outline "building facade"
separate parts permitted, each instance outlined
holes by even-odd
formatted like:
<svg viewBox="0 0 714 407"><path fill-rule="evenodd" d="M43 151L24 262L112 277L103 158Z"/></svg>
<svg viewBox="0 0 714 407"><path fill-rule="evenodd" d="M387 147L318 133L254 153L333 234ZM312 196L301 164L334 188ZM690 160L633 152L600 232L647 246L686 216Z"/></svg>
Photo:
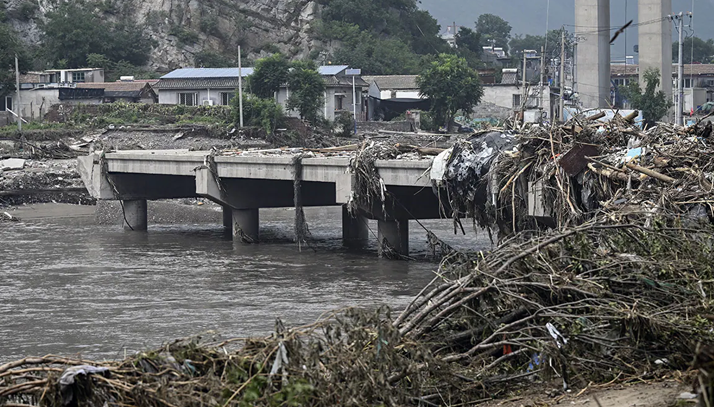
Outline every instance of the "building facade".
<svg viewBox="0 0 714 407"><path fill-rule="evenodd" d="M239 86L239 77L242 77L244 87L246 78L254 72L254 68L246 67L239 72L239 68L189 68L179 69L163 76L155 86L158 92L158 99L160 104L202 105L229 105ZM322 66L317 69L325 81L326 89L324 96L324 103L323 114L326 119L333 120L341 112L353 113L353 78L347 74L348 66ZM285 84L275 95L276 101L282 105L287 116L298 117L298 112L287 109L287 101L290 96L290 88ZM366 87L366 83L357 75L354 80L358 117L361 117L362 108L361 97L362 89Z"/></svg>

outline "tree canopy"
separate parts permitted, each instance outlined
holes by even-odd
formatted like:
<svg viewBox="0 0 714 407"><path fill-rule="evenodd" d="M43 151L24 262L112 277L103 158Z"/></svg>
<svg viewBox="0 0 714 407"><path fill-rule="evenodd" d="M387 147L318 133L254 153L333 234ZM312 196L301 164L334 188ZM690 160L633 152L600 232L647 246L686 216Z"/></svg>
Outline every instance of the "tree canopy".
<svg viewBox="0 0 714 407"><path fill-rule="evenodd" d="M365 74L406 74L419 72L423 55L435 55L442 52L450 52L448 44L440 37L440 27L435 19L427 12L418 9L416 0L318 0L323 6L320 23L316 32L323 41L339 41L339 47L327 57L334 63L346 64L361 68Z"/></svg>
<svg viewBox="0 0 714 407"><path fill-rule="evenodd" d="M17 55L21 72L26 72L30 67L30 59L23 45L14 30L6 22L0 22L0 97L4 97L15 91L16 87L15 82L15 55Z"/></svg>
<svg viewBox="0 0 714 407"><path fill-rule="evenodd" d="M714 62L714 40L710 39L706 40L696 37L685 38L683 42L683 60L685 64L698 63L706 64ZM673 62L678 62L678 51L679 43L674 41L673 46ZM692 46L694 47L692 51Z"/></svg>
<svg viewBox="0 0 714 407"><path fill-rule="evenodd" d="M512 28L510 24L501 17L491 14L483 14L479 16L475 26L477 33L481 35L482 44L485 46L492 45L492 43L497 47L501 47L506 51L508 51L509 41L511 37L511 32Z"/></svg>
<svg viewBox="0 0 714 407"><path fill-rule="evenodd" d="M323 106L324 100L325 83L316 66L313 61L301 61L292 63L292 68L288 75L288 84L290 91L290 96L287 102L287 108L297 110L301 118L308 121L313 125L319 123L320 119L320 110Z"/></svg>
<svg viewBox="0 0 714 407"><path fill-rule="evenodd" d="M644 93L637 81L632 81L626 86L620 88L623 95L630 103L634 108L642 111L644 122L648 125L653 125L664 117L672 105L672 101L660 90L656 90L660 83L660 72L658 69L650 68L643 74L646 87Z"/></svg>
<svg viewBox="0 0 714 407"><path fill-rule="evenodd" d="M474 106L478 104L483 96L483 91L478 74L475 70L469 67L465 59L454 55L442 54L433 62L417 77L417 83L420 89L420 94L429 99L432 106L431 110L435 115L437 120L443 123L448 128L459 109L469 116Z"/></svg>
<svg viewBox="0 0 714 407"><path fill-rule="evenodd" d="M290 66L289 61L281 54L274 54L272 56L260 59L256 62L253 74L248 77L248 86L253 94L261 98L273 98L275 93L279 90L281 86L287 82Z"/></svg>
<svg viewBox="0 0 714 407"><path fill-rule="evenodd" d="M153 43L145 34L143 29L134 22L127 19L114 23L108 22L95 13L84 1L62 2L55 10L46 13L46 20L41 26L43 33L43 43L48 60L54 67L78 68L87 66L87 57L91 54L103 55L109 60L115 62L124 61L136 66L144 65L148 62Z"/></svg>

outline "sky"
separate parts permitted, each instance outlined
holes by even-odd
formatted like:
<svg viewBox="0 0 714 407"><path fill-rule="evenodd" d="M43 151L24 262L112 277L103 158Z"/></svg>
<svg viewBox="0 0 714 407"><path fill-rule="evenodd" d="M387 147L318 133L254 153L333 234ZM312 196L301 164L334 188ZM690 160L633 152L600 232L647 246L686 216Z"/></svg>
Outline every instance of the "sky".
<svg viewBox="0 0 714 407"><path fill-rule="evenodd" d="M512 34L531 34L544 35L547 23L549 29L559 29L564 25L570 31L574 31L574 0L420 0L420 7L430 12L439 22L445 31L447 25L458 25L472 28L479 15L489 13L498 15L510 23L513 28ZM693 22L695 35L704 39L714 38L714 25L709 23L714 15L714 0L673 0L673 12L691 11L694 4L694 15ZM637 0L611 0L611 27L620 27L630 20L637 22ZM611 49L612 59L624 59L626 49L628 55L634 55L633 46L638 43L637 28L633 27L626 31L627 35L621 35ZM550 2L550 10L547 14L548 4ZM685 32L692 30L687 28Z"/></svg>

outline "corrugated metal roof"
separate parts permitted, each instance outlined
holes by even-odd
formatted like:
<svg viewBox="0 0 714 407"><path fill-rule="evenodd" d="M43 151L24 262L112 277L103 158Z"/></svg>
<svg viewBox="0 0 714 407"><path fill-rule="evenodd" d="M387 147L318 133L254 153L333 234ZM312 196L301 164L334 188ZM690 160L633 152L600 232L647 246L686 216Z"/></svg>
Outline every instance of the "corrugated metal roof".
<svg viewBox="0 0 714 407"><path fill-rule="evenodd" d="M327 66L322 66L318 67L318 72L322 75L337 75L348 68L350 67L346 65L329 65Z"/></svg>
<svg viewBox="0 0 714 407"><path fill-rule="evenodd" d="M371 84L372 82L376 83L379 88L386 91L393 90L417 90L419 88L416 82L417 75L382 75L378 76L365 76L361 77L368 83Z"/></svg>
<svg viewBox="0 0 714 407"><path fill-rule="evenodd" d="M188 79L221 78L239 78L239 68L182 68L171 72L161 77L161 79ZM241 73L241 77L247 77L253 73L253 67L243 67Z"/></svg>
<svg viewBox="0 0 714 407"><path fill-rule="evenodd" d="M216 78L238 78L239 74L239 68L182 68L171 72L161 77L161 79L193 79ZM318 71L321 75L330 76L339 74L348 68L347 64L346 65L322 66L318 67ZM254 68L250 67L242 67L242 77L246 77L250 75L254 72Z"/></svg>

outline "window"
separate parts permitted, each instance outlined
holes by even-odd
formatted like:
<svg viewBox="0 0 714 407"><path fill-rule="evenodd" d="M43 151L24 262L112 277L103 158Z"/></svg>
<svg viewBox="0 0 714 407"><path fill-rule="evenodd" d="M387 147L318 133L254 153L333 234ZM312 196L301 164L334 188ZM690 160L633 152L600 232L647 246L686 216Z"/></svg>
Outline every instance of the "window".
<svg viewBox="0 0 714 407"><path fill-rule="evenodd" d="M229 105L231 101L235 96L235 93L231 92L222 92L221 95L221 105Z"/></svg>
<svg viewBox="0 0 714 407"><path fill-rule="evenodd" d="M5 99L5 104L6 110L13 110L13 98L9 96L8 95Z"/></svg>
<svg viewBox="0 0 714 407"><path fill-rule="evenodd" d="M179 93L178 95L179 99L178 103L181 105L194 106L197 104L197 94L195 93Z"/></svg>
<svg viewBox="0 0 714 407"><path fill-rule="evenodd" d="M344 96L342 95L336 95L335 98L335 109L336 111L340 111L343 110L343 102Z"/></svg>
<svg viewBox="0 0 714 407"><path fill-rule="evenodd" d="M686 78L684 79L684 83L683 87L685 88L689 88L692 87L692 80L688 78Z"/></svg>
<svg viewBox="0 0 714 407"><path fill-rule="evenodd" d="M521 107L521 95L519 94L513 94L513 108L516 109Z"/></svg>
<svg viewBox="0 0 714 407"><path fill-rule="evenodd" d="M72 82L85 82L85 72L72 72Z"/></svg>

